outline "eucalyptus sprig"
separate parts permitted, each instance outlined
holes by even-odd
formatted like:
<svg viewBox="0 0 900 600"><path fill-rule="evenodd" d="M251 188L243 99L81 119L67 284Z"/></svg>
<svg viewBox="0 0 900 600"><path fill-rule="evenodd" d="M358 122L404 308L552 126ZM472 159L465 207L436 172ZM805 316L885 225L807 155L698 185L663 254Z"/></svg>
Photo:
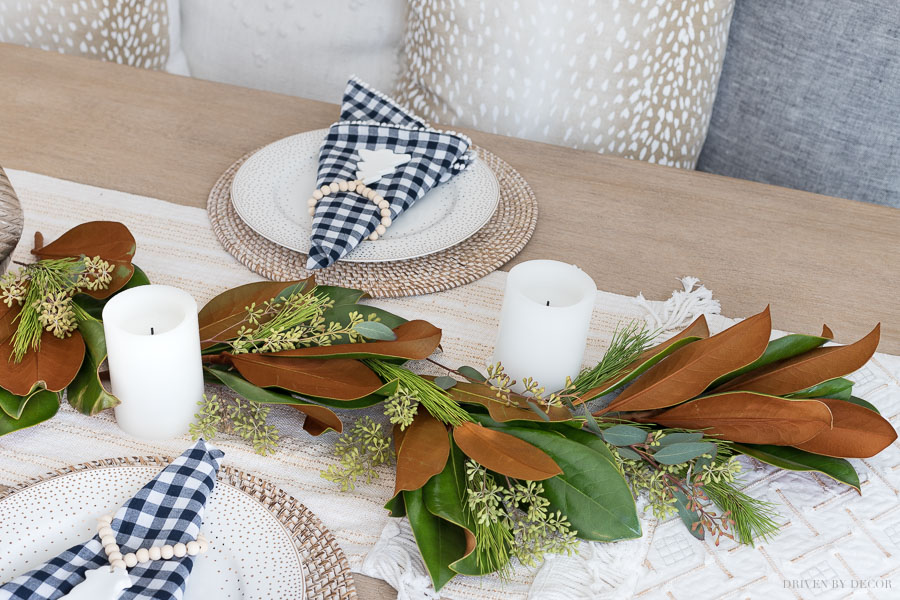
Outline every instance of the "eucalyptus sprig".
<svg viewBox="0 0 900 600"><path fill-rule="evenodd" d="M390 463L395 459L389 436L384 434L381 423L376 423L370 416L364 416L356 420L352 427L338 439L334 451L339 459L339 464L333 464L320 473L321 477L340 485L342 491L352 491L360 479L370 483L379 477L376 467Z"/></svg>
<svg viewBox="0 0 900 600"><path fill-rule="evenodd" d="M279 434L277 427L266 423L271 408L264 404L249 401L239 397L226 398L216 395L208 396L204 394L203 399L198 403L200 410L195 415L195 422L189 426L189 431L194 441L202 437L208 440L214 439L218 432L233 433L250 443L256 453L263 456L274 453L278 448Z"/></svg>

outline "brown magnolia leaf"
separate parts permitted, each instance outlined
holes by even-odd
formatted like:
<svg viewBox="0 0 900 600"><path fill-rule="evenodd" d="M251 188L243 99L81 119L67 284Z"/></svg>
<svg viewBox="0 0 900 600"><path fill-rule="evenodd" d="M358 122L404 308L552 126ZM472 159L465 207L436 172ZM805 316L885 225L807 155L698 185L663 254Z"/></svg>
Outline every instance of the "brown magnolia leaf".
<svg viewBox="0 0 900 600"><path fill-rule="evenodd" d="M631 378L633 374L651 360L659 360L659 356L669 352L672 347L683 343L685 344L709 337L709 330L705 315L701 315L681 332L659 344L642 352L635 360L623 369L619 375L597 387L590 390L574 401L576 405L605 394L618 387L625 380Z"/></svg>
<svg viewBox="0 0 900 600"><path fill-rule="evenodd" d="M200 336L202 348L208 348L216 343L234 338L241 326L246 324L247 308L254 303L259 307L266 301L277 297L287 288L293 285L305 284L304 290L316 285L313 277L303 280L280 282L265 281L247 284L230 289L218 295L209 301L199 313Z"/></svg>
<svg viewBox="0 0 900 600"><path fill-rule="evenodd" d="M883 450L897 439L897 433L893 426L879 414L867 408L840 399L819 399L831 410L833 417L833 427L824 430L808 441L795 445L799 449L826 456L846 458L866 458L874 456Z"/></svg>
<svg viewBox="0 0 900 600"><path fill-rule="evenodd" d="M352 343L294 349L273 353L272 356L287 357L328 357L345 356L356 358L371 356L403 358L409 360L422 360L431 355L439 346L442 332L438 328L424 320L413 320L400 325L393 330L396 336L396 340L388 341L374 341L363 343Z"/></svg>
<svg viewBox="0 0 900 600"><path fill-rule="evenodd" d="M486 428L478 424L467 421L453 428L453 438L460 450L470 458L492 471L518 479L531 480L544 480L562 473L562 471L554 460L540 449L521 439L503 432Z"/></svg>
<svg viewBox="0 0 900 600"><path fill-rule="evenodd" d="M107 221L94 221L81 224L69 230L52 243L33 249L32 253L40 259L61 258L86 256L92 258L98 255L113 266L112 280L106 289L82 290L82 293L98 299L106 299L123 287L130 279L135 270L131 262L136 249L136 243L134 237L125 225L119 222Z"/></svg>
<svg viewBox="0 0 900 600"><path fill-rule="evenodd" d="M355 400L366 396L381 388L383 384L379 377L360 361L348 359L275 358L267 354L249 353L230 355L230 360L239 373L251 383L260 387L276 387L300 394L337 400Z"/></svg>
<svg viewBox="0 0 900 600"><path fill-rule="evenodd" d="M849 374L861 368L875 353L880 337L880 323L870 333L853 344L818 348L797 356L777 362L762 368L747 373L729 382L715 391L720 392L736 390L751 391L773 395L785 395L805 389L831 379Z"/></svg>
<svg viewBox="0 0 900 600"><path fill-rule="evenodd" d="M30 393L33 387L40 383L49 390L55 392L61 391L74 379L82 364L85 354L85 345L81 333L76 330L69 337L61 339L47 332L42 333L40 349L37 351L29 349L18 364L14 361L12 340L17 324L18 307L11 309L0 303L0 308L3 312L0 316L0 386L15 395L24 396Z"/></svg>
<svg viewBox="0 0 900 600"><path fill-rule="evenodd" d="M658 414L638 417L642 422L652 422L668 427L702 430L704 434L742 443L784 445L797 445L809 440L831 426L832 415L827 405L818 400L794 400L747 392L732 392L703 397L665 410Z"/></svg>
<svg viewBox="0 0 900 600"><path fill-rule="evenodd" d="M419 489L432 477L442 471L446 466L450 451L450 443L446 427L425 410L419 410L411 424L404 430L402 440L398 445L396 461L396 477L394 497L401 491L410 491Z"/></svg>
<svg viewBox="0 0 900 600"><path fill-rule="evenodd" d="M603 412L653 410L681 403L702 393L717 378L749 364L761 356L767 346L771 330L771 319L768 306L763 312L748 318L716 335L684 346L650 369L612 401Z"/></svg>
<svg viewBox="0 0 900 600"><path fill-rule="evenodd" d="M303 429L313 436L317 436L329 430L333 430L339 433L343 431L343 424L339 417L329 408L317 405L313 405L293 404L292 407L306 415L303 426Z"/></svg>
<svg viewBox="0 0 900 600"><path fill-rule="evenodd" d="M459 382L445 392L458 402L478 404L487 408L492 420L499 422L514 420L543 421L541 417L528 407L526 397L514 393L510 393L510 399L514 404L508 405L502 400L498 399L488 385L475 383ZM572 413L564 406L554 406L550 407L541 407L548 416L549 421L566 421L574 419Z"/></svg>
<svg viewBox="0 0 900 600"><path fill-rule="evenodd" d="M823 328L820 337L830 339L828 340L832 340L834 339L834 335L832 331L828 325L827 324L823 324Z"/></svg>

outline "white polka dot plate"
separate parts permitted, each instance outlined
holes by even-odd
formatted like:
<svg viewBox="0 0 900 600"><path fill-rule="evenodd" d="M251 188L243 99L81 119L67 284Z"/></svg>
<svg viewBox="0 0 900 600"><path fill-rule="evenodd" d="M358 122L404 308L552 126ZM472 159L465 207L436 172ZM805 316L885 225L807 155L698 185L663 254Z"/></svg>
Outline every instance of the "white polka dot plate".
<svg viewBox="0 0 900 600"><path fill-rule="evenodd" d="M306 597L301 556L285 526L261 503L249 494L222 481L222 474L206 506L202 530L211 543L208 552L198 556L186 588L184 600L220 600L249 598L296 599ZM0 582L5 582L38 566L74 545L89 539L96 533L96 518L113 512L159 472L160 466L121 465L71 472L39 482L14 493L0 501Z"/></svg>
<svg viewBox="0 0 900 600"><path fill-rule="evenodd" d="M312 218L308 213L307 201L315 187L319 150L327 130L315 130L281 139L257 151L238 169L231 187L232 203L241 219L258 234L281 246L304 253L309 251ZM499 203L499 184L492 170L479 157L464 171L445 183L434 188L396 219L379 240L363 242L342 260L349 262L380 262L412 259L442 251L467 239L479 231L491 218Z"/></svg>

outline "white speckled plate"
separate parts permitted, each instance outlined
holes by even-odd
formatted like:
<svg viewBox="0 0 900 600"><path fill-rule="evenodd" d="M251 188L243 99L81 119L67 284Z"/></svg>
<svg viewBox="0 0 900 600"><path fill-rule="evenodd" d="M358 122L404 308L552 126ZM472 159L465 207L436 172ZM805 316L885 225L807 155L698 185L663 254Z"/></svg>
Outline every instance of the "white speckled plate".
<svg viewBox="0 0 900 600"><path fill-rule="evenodd" d="M197 558L186 589L184 600L218 600L251 598L292 599L305 598L305 588L300 556L289 534L279 520L252 496L220 480L206 506L202 530L210 542L210 550ZM96 517L113 512L160 471L159 466L123 465L68 473L33 485L0 500L0 582L5 582L36 567L74 545L89 539L95 534Z"/></svg>
<svg viewBox="0 0 900 600"><path fill-rule="evenodd" d="M319 150L327 130L316 130L284 138L260 149L241 166L235 176L231 190L232 201L238 215L255 231L272 242L298 252L309 253L312 218L308 213L307 201L315 186ZM412 259L444 250L470 238L489 221L499 204L499 185L491 169L479 158L463 172L433 189L397 218L378 241L364 241L346 257L340 260L351 262L379 262Z"/></svg>

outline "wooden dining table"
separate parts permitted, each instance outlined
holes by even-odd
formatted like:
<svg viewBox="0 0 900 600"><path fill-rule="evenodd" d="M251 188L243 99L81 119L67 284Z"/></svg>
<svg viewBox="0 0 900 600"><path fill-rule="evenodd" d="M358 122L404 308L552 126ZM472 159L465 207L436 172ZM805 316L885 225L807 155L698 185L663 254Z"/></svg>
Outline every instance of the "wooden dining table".
<svg viewBox="0 0 900 600"><path fill-rule="evenodd" d="M855 340L882 322L881 352L900 354L900 210L687 170L671 168L589 152L463 129L475 142L509 162L532 186L540 208L535 234L522 252L504 268L534 258L557 259L580 265L604 291L660 299L667 297L682 275L698 276L722 303L722 314L734 317L750 315L770 304L775 328L816 334L826 322L841 343ZM203 208L211 188L223 171L243 154L281 137L330 125L338 117L337 105L21 47L0 43L0 165ZM393 597L387 585L358 575L361 598Z"/></svg>

